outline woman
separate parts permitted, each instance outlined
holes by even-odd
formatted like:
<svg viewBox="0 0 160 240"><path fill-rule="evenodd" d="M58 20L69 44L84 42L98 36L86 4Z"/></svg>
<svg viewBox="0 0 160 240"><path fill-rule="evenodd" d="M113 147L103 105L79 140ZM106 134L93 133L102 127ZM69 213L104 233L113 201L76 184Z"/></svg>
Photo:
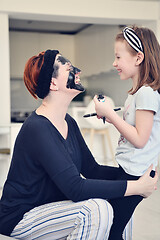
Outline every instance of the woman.
<svg viewBox="0 0 160 240"><path fill-rule="evenodd" d="M33 97L43 99L42 104L31 115L24 123L17 137L9 173L4 188L2 198L0 204L0 233L12 236L21 239L86 239L108 239L110 228L112 224L113 214L112 207L106 200L137 194L147 196L151 194L156 187L157 177L157 173L153 179L149 176L151 168L137 181L112 181L116 172L116 168L98 165L94 159L83 139L76 123L72 117L67 114L67 110L70 103L75 96L84 91L83 87L80 83L80 70L71 65L70 61L66 59L56 50L48 50L29 59L25 67L24 76L24 81L27 88Z"/></svg>

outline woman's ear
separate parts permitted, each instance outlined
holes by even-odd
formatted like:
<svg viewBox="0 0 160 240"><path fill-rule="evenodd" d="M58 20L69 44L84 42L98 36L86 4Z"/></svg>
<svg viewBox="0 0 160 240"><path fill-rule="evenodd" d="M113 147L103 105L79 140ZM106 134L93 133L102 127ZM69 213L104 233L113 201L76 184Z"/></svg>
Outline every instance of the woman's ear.
<svg viewBox="0 0 160 240"><path fill-rule="evenodd" d="M144 53L142 52L138 52L137 54L136 65L139 65L143 62L144 58Z"/></svg>
<svg viewBox="0 0 160 240"><path fill-rule="evenodd" d="M56 80L57 79L53 78L51 80L50 86L50 90L53 91L57 91L58 89L57 82L56 84Z"/></svg>

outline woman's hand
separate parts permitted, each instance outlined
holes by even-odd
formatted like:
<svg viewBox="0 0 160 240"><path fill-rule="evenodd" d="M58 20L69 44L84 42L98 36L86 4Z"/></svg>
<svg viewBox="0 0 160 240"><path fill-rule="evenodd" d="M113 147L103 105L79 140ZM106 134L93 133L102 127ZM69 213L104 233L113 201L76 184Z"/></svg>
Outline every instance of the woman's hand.
<svg viewBox="0 0 160 240"><path fill-rule="evenodd" d="M127 183L127 187L126 191L125 196L138 195L140 195L146 198L152 194L154 190L157 190L158 174L156 169L155 173L155 176L152 178L150 175L151 170L152 172L153 165L151 165L143 176L142 176L136 181L128 181Z"/></svg>
<svg viewBox="0 0 160 240"><path fill-rule="evenodd" d="M139 178L138 182L140 189L140 195L144 197L147 197L151 195L154 190L157 190L158 174L157 169L156 168L155 175L152 179L152 177L150 177L150 173L153 167L153 165L150 166L150 167L143 176Z"/></svg>

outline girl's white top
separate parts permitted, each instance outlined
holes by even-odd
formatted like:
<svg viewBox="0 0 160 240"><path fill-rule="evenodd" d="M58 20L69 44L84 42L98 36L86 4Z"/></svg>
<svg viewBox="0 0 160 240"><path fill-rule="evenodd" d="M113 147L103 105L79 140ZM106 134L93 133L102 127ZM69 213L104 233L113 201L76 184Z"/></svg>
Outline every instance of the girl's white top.
<svg viewBox="0 0 160 240"><path fill-rule="evenodd" d="M147 86L143 86L133 95L128 95L128 99L127 97L124 108L123 119L128 123L133 126L135 126L135 118L136 110L150 110L154 111L154 118L152 130L151 134L147 143L143 148L137 148L133 145L121 135L118 144L116 151L116 159L119 165L123 168L125 172L131 175L139 176L143 175L143 174L153 162L153 168L154 170L158 163L158 157L160 153L160 95L158 91L154 91L151 87Z"/></svg>

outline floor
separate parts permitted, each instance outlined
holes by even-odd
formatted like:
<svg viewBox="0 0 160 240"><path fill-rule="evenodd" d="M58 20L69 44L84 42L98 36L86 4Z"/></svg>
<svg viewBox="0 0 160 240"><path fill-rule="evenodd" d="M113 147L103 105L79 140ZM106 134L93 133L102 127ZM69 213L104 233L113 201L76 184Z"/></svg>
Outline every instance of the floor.
<svg viewBox="0 0 160 240"><path fill-rule="evenodd" d="M160 240L160 181L159 179L158 185L158 189L149 197L141 202L141 203L137 208L134 215L133 230L133 240Z"/></svg>

